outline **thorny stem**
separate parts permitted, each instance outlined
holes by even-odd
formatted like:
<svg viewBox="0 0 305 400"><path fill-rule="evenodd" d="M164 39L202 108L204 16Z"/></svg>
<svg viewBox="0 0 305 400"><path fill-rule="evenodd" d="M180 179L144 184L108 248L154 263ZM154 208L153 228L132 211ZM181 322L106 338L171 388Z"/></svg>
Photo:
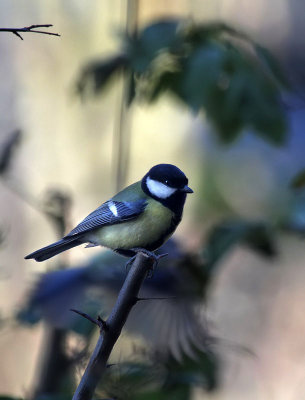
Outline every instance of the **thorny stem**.
<svg viewBox="0 0 305 400"><path fill-rule="evenodd" d="M154 259L146 254L139 252L134 262L131 267L124 283L120 291L115 305L105 323L108 329L101 329L99 338L88 364L80 383L74 395L72 400L91 400L93 396L96 387L107 367L108 360L112 350L121 333L123 327L132 308L137 302L140 288L148 272L154 266ZM90 317L91 322L98 323Z"/></svg>

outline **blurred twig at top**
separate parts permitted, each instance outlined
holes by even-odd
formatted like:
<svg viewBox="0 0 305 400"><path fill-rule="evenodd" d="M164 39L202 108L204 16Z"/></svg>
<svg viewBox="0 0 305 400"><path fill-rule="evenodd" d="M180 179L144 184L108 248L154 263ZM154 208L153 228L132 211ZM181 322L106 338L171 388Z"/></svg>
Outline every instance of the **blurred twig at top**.
<svg viewBox="0 0 305 400"><path fill-rule="evenodd" d="M27 33L27 32L43 34L55 36L61 36L57 33L35 30L38 28L48 28L54 26L51 24L35 24L37 25L32 25L27 27L19 28L0 28L0 32L11 32L22 40L23 40L23 38L20 33Z"/></svg>
<svg viewBox="0 0 305 400"><path fill-rule="evenodd" d="M259 136L275 145L284 144L286 137L286 118L281 99L281 90L289 87L278 63L268 50L253 41L245 34L221 22L207 23L195 23L188 20L168 19L154 22L139 31L128 32L123 36L121 52L111 58L97 62L84 68L77 83L78 92L83 95L91 84L95 94L103 90L111 77L120 72L130 79L129 103L140 99L152 103L166 93L170 94L195 113L203 112L214 127L219 138L225 143L231 143L244 128L250 128Z"/></svg>

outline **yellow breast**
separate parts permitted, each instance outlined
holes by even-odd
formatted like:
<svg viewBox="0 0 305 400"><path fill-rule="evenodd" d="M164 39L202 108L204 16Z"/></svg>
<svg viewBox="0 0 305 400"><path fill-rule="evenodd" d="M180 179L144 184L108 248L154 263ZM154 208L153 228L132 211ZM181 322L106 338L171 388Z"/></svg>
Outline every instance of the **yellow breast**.
<svg viewBox="0 0 305 400"><path fill-rule="evenodd" d="M158 241L160 237L165 235L171 225L173 214L168 208L164 207L161 203L155 201L153 202L149 202L144 212L138 217L133 220L110 226L106 226L98 230L94 236L101 245L113 249L119 248L122 249L128 249L136 247L146 247L147 244ZM172 232L164 237L164 242L172 233Z"/></svg>

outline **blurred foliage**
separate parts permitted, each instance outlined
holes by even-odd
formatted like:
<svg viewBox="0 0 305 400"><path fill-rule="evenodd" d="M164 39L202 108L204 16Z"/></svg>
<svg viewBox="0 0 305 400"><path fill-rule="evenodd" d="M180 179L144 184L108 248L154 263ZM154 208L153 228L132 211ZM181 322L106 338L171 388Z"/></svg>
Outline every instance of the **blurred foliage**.
<svg viewBox="0 0 305 400"><path fill-rule="evenodd" d="M2 144L0 150L0 177L3 179L7 178L7 175L11 167L17 148L20 143L22 136L22 130L17 129L9 134ZM3 230L0 230L0 247L5 240L5 234Z"/></svg>
<svg viewBox="0 0 305 400"><path fill-rule="evenodd" d="M196 113L203 111L224 143L230 143L236 138L243 128L249 128L264 139L276 145L284 144L286 137L286 117L280 101L280 88L287 88L287 83L277 62L268 50L255 43L246 35L223 23L214 23L198 24L185 20L171 19L152 23L137 33L123 36L123 52L109 59L94 62L85 67L79 78L77 85L78 92L83 95L92 90L96 94L106 88L106 83L120 70L130 78L130 102L139 99L152 103L165 93L170 93Z"/></svg>
<svg viewBox="0 0 305 400"><path fill-rule="evenodd" d="M0 400L22 400L22 398L18 397L14 397L10 396L0 395Z"/></svg>
<svg viewBox="0 0 305 400"><path fill-rule="evenodd" d="M200 296L204 302L209 294L209 288L214 277L219 268L221 261L232 251L238 246L245 246L265 257L274 257L277 253L275 239L275 230L268 223L259 221L233 220L228 221L223 221L211 228L207 235L203 249L200 255L189 255L183 260L182 258L179 268L181 270L187 269L188 276L184 283L186 290L190 290L195 295Z"/></svg>
<svg viewBox="0 0 305 400"><path fill-rule="evenodd" d="M21 130L16 130L10 134L6 140L2 145L0 149L0 175L5 175L8 171L11 165L13 157L22 137L22 133Z"/></svg>
<svg viewBox="0 0 305 400"><path fill-rule="evenodd" d="M123 68L126 66L126 59L124 55L118 55L107 59L102 62L99 61L90 63L89 65L84 68L77 84L77 91L83 95L88 89L93 90L96 95L100 90L104 89L104 87L109 80L114 77L115 73L119 72ZM88 82L92 83L92 87L87 87Z"/></svg>
<svg viewBox="0 0 305 400"><path fill-rule="evenodd" d="M299 171L294 177L291 182L291 187L294 189L300 189L305 187L305 169L304 169L300 171Z"/></svg>
<svg viewBox="0 0 305 400"><path fill-rule="evenodd" d="M274 256L276 253L274 239L274 233L270 226L262 222L258 222L241 220L224 221L216 226L209 232L204 251L204 257L206 261L206 265L209 270L213 269L220 261L235 245L240 244L246 245L255 251L265 256L270 257Z"/></svg>
<svg viewBox="0 0 305 400"><path fill-rule="evenodd" d="M70 213L72 202L71 196L63 191L58 189L49 189L47 193L45 194L45 198L42 210L51 220L55 227L59 237L63 236L66 231L66 226L68 225Z"/></svg>
<svg viewBox="0 0 305 400"><path fill-rule="evenodd" d="M282 226L283 229L290 232L301 235L303 238L305 231L305 193L301 193L296 196L290 208L287 218L283 221Z"/></svg>
<svg viewBox="0 0 305 400"><path fill-rule="evenodd" d="M197 350L196 357L192 358L185 356L181 362L177 362L174 358L161 359L159 355L156 357L150 355L150 362L128 362L113 366L108 369L104 379L98 388L102 393L111 398L119 400L191 400L192 388L197 387L202 387L207 391L211 391L215 390L218 384L218 363L214 354L210 353L204 353Z"/></svg>

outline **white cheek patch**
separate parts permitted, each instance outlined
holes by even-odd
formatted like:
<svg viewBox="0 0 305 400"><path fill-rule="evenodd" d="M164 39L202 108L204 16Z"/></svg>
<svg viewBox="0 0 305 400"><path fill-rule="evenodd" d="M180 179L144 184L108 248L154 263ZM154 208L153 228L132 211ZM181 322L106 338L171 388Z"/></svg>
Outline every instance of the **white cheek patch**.
<svg viewBox="0 0 305 400"><path fill-rule="evenodd" d="M114 202L110 201L108 204L108 206L113 215L116 217L118 216L118 213L116 205L115 206Z"/></svg>
<svg viewBox="0 0 305 400"><path fill-rule="evenodd" d="M168 187L168 186L158 181L152 179L148 177L146 181L146 184L148 189L151 194L158 198L164 199L167 198L173 194L176 190L176 189Z"/></svg>

